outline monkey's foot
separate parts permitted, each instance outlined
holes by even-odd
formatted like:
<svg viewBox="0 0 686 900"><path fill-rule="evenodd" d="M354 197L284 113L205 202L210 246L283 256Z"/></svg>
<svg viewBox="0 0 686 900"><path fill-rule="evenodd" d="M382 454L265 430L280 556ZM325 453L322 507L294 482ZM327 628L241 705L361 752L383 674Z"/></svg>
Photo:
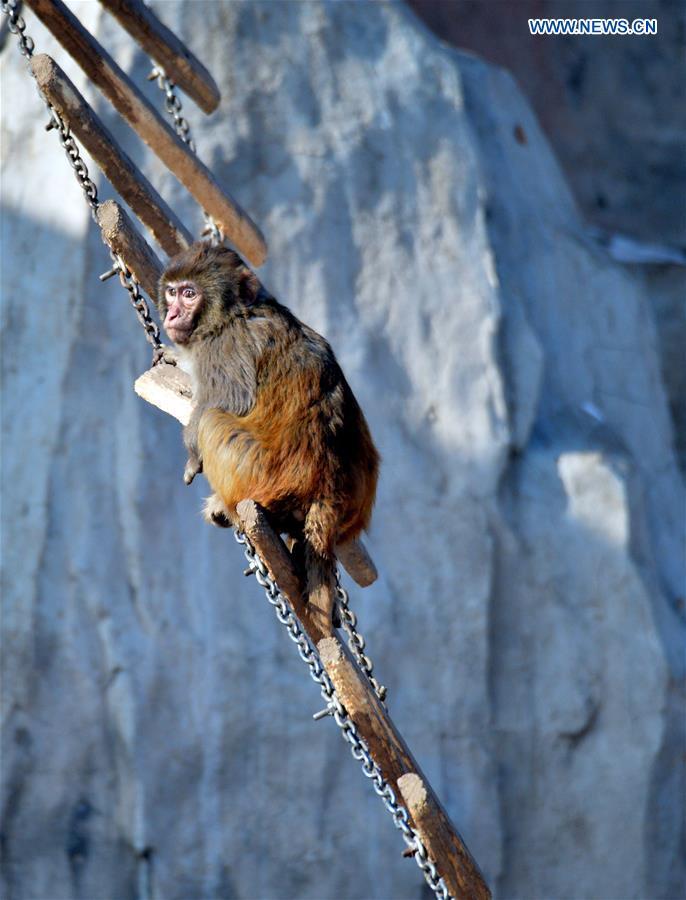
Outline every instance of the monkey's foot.
<svg viewBox="0 0 686 900"><path fill-rule="evenodd" d="M206 499L203 511L203 517L207 523L223 528L228 528L232 527L232 523L229 512L224 504L216 493Z"/></svg>

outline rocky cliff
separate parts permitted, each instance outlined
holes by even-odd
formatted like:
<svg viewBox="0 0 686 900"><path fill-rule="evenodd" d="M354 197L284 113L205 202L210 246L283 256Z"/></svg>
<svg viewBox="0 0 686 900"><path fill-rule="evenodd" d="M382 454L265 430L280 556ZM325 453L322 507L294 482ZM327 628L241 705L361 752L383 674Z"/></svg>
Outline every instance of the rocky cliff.
<svg viewBox="0 0 686 900"><path fill-rule="evenodd" d="M369 546L382 575L372 588L351 593L380 676L389 688L391 713L500 897L669 898L683 888L680 812L683 795L683 484L677 469L653 318L645 286L589 240L564 179L531 110L507 73L439 44L403 6L388 4L202 3L157 3L160 15L202 55L223 90L221 110L208 120L186 105L201 155L262 227L271 247L262 278L282 301L329 338L367 415L385 463ZM330 722L311 722L320 699L297 654L252 580L243 579L241 556L232 539L199 521L204 485L183 486L179 425L134 396L131 382L148 364L148 350L121 288L96 280L108 259L54 135L42 133L45 115L14 45L3 50L3 662L3 877L6 897L45 900L125 898L406 898L424 896L419 870L399 857L403 844ZM186 195L92 93L32 16L26 15L38 48L56 55L189 225L199 228L201 218ZM73 6L141 84L149 63L96 4Z"/></svg>

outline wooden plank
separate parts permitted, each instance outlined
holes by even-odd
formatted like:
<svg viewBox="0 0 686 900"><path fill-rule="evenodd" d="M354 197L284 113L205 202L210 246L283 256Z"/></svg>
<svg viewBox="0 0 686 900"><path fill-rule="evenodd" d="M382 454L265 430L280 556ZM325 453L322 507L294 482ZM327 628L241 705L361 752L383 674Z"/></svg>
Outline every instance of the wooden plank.
<svg viewBox="0 0 686 900"><path fill-rule="evenodd" d="M170 29L165 26L148 6L140 0L100 0L101 4L109 11L157 64L163 68L167 76L177 85L208 114L216 109L220 101L220 92L211 74L205 67L185 46Z"/></svg>
<svg viewBox="0 0 686 900"><path fill-rule="evenodd" d="M172 256L189 246L193 241L192 236L133 162L118 146L114 138L74 85L53 59L45 53L33 56L30 64L40 90L48 102L55 108L77 139L85 148L114 187L141 221L147 227L166 254Z"/></svg>
<svg viewBox="0 0 686 900"><path fill-rule="evenodd" d="M360 587L366 587L377 581L378 575L376 567L364 544L359 539L336 545L336 556L348 573Z"/></svg>
<svg viewBox="0 0 686 900"><path fill-rule="evenodd" d="M61 0L26 0L27 3L129 124L195 198L204 210L214 219L237 250L257 267L265 261L267 253L266 243L257 226L232 198L219 187L210 171L191 151L140 92L107 52L81 24Z"/></svg>
<svg viewBox="0 0 686 900"><path fill-rule="evenodd" d="M163 366L159 364L150 369L138 378L134 385L135 392L144 400L177 419L181 424L186 425L190 420L193 405L191 384L189 375L177 366Z"/></svg>
<svg viewBox="0 0 686 900"><path fill-rule="evenodd" d="M400 782L403 776L412 774L419 778L423 787L420 822L416 829L424 828L431 839L436 855L430 854L453 897L460 900L488 900L491 895L475 861L410 752L384 706L377 698L368 680L356 665L351 656L335 635L323 634L318 618L314 616L303 598L302 585L294 569L286 547L270 527L264 513L254 501L246 500L237 505L241 526L291 606L311 640L318 650L322 663L333 683L337 694L386 780L390 783L399 799L403 798Z"/></svg>
<svg viewBox="0 0 686 900"><path fill-rule="evenodd" d="M420 779L424 789L422 816L418 824L409 808L411 820L451 894L457 900L488 900L491 895L477 864L428 781L421 771L385 708L375 695L368 681L341 644L335 638L319 641L317 646L322 662L334 685L337 694L367 745L372 756L385 778L394 789L399 800L405 802L402 786L407 787L407 781L400 783L403 777L411 774ZM424 841L425 836L430 839L431 850Z"/></svg>
<svg viewBox="0 0 686 900"><path fill-rule="evenodd" d="M451 859L451 864L448 875L444 877L450 893L455 897L472 896L473 885L472 858L464 855L468 852L462 842L456 842L453 835L444 826L442 815L431 799L430 787L416 771L400 776L397 783L401 798L411 816L413 824L421 839L430 858L434 860Z"/></svg>
<svg viewBox="0 0 686 900"><path fill-rule="evenodd" d="M176 366L164 362L160 362L138 378L134 384L134 390L138 396L175 418L185 426L189 423L192 409L192 399L189 378L183 371Z"/></svg>
<svg viewBox="0 0 686 900"><path fill-rule="evenodd" d="M115 200L109 200L99 205L96 214L104 241L112 250L122 258L131 272L151 299L156 298L158 282L162 272L162 265L148 244L136 230L127 214Z"/></svg>

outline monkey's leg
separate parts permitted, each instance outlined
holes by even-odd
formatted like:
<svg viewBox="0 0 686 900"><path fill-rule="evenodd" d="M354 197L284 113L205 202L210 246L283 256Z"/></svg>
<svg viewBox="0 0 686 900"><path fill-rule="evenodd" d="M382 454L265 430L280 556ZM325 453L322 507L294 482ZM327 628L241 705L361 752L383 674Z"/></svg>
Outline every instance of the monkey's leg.
<svg viewBox="0 0 686 900"><path fill-rule="evenodd" d="M183 440L188 452L188 459L184 471L184 481L187 485L191 484L197 474L203 472L203 465L198 443L198 431L200 419L203 411L202 408L195 407L193 411L188 425L184 427Z"/></svg>
<svg viewBox="0 0 686 900"><path fill-rule="evenodd" d="M203 517L207 523L223 528L230 528L233 524L229 510L218 495L214 493L206 499L203 509Z"/></svg>
<svg viewBox="0 0 686 900"><path fill-rule="evenodd" d="M307 602L311 609L311 615L323 633L329 635L333 634L335 599L335 558L333 553L334 537L336 532L337 518L334 510L329 504L316 501L310 508L306 516L303 531Z"/></svg>
<svg viewBox="0 0 686 900"><path fill-rule="evenodd" d="M306 561L306 542L301 532L297 537L289 536L286 542L287 547L291 555L292 564L297 572L306 584L308 583L308 569ZM334 628L341 628L341 620L335 602L335 581L331 585L333 592L332 599L329 601L327 597L327 604L332 602L331 620ZM335 560L332 560L331 567L335 566ZM313 585L309 585L311 590Z"/></svg>

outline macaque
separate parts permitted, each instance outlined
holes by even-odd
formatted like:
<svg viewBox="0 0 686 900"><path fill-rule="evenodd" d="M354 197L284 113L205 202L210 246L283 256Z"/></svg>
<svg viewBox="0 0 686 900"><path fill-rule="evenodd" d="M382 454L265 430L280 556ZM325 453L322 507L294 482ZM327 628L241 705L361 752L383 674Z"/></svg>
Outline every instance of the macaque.
<svg viewBox="0 0 686 900"><path fill-rule="evenodd" d="M166 333L176 346L178 364L191 375L194 404L191 420L183 432L188 457L183 479L190 484L197 473L204 472L213 492L205 503L204 514L208 522L225 527L236 523L236 504L249 497L265 507L277 532L288 534L301 547L306 574L307 598L320 625L327 633L331 628L335 545L357 537L369 524L377 483L379 458L363 414L328 343L272 297L235 252L200 241L170 260L159 282L158 305Z"/></svg>

